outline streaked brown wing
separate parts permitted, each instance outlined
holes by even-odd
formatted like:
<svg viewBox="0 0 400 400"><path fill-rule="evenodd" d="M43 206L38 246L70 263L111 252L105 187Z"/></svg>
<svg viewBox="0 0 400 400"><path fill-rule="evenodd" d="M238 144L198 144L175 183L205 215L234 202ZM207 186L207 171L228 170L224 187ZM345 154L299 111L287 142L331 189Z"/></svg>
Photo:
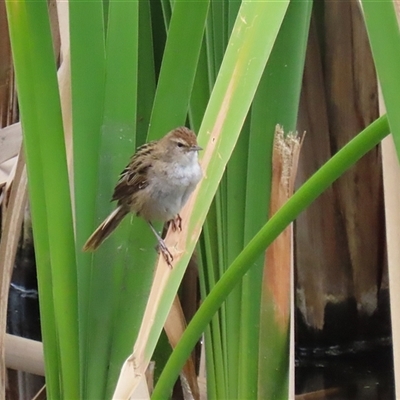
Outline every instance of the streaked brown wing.
<svg viewBox="0 0 400 400"><path fill-rule="evenodd" d="M118 204L129 204L132 195L148 186L148 183L146 179L147 173L152 164L152 158L148 157L148 155L151 149L151 142L140 146L132 157L129 163L122 172L113 193L112 201L118 200Z"/></svg>

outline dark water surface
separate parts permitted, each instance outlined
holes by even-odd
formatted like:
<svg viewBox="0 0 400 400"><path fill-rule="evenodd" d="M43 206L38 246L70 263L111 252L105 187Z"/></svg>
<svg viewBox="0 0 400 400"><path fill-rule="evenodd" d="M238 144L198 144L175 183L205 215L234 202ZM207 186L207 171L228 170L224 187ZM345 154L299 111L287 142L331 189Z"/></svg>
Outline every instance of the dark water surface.
<svg viewBox="0 0 400 400"><path fill-rule="evenodd" d="M350 350L334 347L327 349L314 349L311 355L307 350L298 349L296 364L296 394L301 394L330 389L326 395L316 397L316 399L337 400L395 400L392 349L389 339L375 344L371 350L366 343L358 342Z"/></svg>

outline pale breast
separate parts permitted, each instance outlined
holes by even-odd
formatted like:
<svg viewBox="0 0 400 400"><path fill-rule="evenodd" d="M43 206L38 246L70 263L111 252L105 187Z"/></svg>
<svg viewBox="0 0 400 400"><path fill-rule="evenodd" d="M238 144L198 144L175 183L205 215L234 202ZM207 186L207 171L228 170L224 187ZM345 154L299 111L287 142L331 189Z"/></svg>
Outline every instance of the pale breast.
<svg viewBox="0 0 400 400"><path fill-rule="evenodd" d="M163 168L154 172L149 176L150 182L149 186L145 189L147 196L147 200L141 207L140 213L145 219L167 221L173 219L180 211L186 202L200 180L202 176L201 168L197 161L197 156L195 161L184 165L168 165L168 168Z"/></svg>

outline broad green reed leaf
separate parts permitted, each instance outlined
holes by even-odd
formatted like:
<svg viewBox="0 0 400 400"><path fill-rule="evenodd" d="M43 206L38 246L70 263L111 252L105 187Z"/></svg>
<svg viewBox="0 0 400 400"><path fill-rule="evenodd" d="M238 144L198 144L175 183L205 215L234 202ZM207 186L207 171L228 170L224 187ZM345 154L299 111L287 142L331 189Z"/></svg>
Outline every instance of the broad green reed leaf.
<svg viewBox="0 0 400 400"><path fill-rule="evenodd" d="M79 304L79 331L81 374L81 395L85 394L88 355L89 328L88 324L91 272L91 255L81 251L83 245L93 230L95 223L96 199L98 175L98 160L100 148L100 134L104 109L105 67L105 40L103 7L101 2L83 2L75 0L70 0L69 5L71 67L71 81L73 134L75 225ZM90 24L87 23L87 15L90 15Z"/></svg>
<svg viewBox="0 0 400 400"><path fill-rule="evenodd" d="M129 296L136 291L138 283L146 292L150 284L145 285L146 279L141 276L140 271L146 270L140 267L141 263L154 262L155 257L149 235L140 235L144 240L129 246L130 237L136 229L143 227L137 220L131 228L130 217L126 219L111 236L92 256L93 263L89 290L90 296L88 318L89 323L86 379L84 396L88 398L106 398L111 396L121 365L129 350L136 331L130 322L131 318L138 320L143 310L144 302L126 303L123 296L127 292ZM105 67L106 75L102 125L99 133L101 140L98 161L98 173L100 177L97 190L96 226L116 207L109 200L118 177L136 148L137 71L138 57L138 2L128 2L111 2L108 9L107 32L105 52ZM122 317L128 304L131 311L126 319ZM139 250L141 246L148 250L144 253ZM135 279L133 285L129 278L133 276ZM130 330L130 335L126 337L126 329ZM151 276L151 268L147 275Z"/></svg>
<svg viewBox="0 0 400 400"><path fill-rule="evenodd" d="M400 161L400 114L398 111L398 107L400 100L400 81L399 77L400 59L400 30L393 1L379 1L375 2L363 0L362 5L367 30L377 73L381 87L386 109L396 148L398 157Z"/></svg>
<svg viewBox="0 0 400 400"><path fill-rule="evenodd" d="M47 377L48 395L54 398L80 398L80 372L78 334L78 300L73 223L60 102L50 26L46 1L32 2L28 1L6 2L12 48L15 68L21 117L24 133L24 142L29 183L29 191L35 244L44 349Z"/></svg>
<svg viewBox="0 0 400 400"><path fill-rule="evenodd" d="M188 112L190 99L195 78L200 52L209 2L205 1L191 1L177 1L174 6L170 24L155 97L148 135L149 140L157 139L177 126L184 125Z"/></svg>
<svg viewBox="0 0 400 400"><path fill-rule="evenodd" d="M156 76L154 54L155 50L153 41L152 28L154 22L154 17L152 18L150 0L144 0L139 2L139 38L138 51L139 55L138 60L138 93L137 112L136 125L137 123L136 136L136 142L138 146L142 145L146 140L156 88Z"/></svg>

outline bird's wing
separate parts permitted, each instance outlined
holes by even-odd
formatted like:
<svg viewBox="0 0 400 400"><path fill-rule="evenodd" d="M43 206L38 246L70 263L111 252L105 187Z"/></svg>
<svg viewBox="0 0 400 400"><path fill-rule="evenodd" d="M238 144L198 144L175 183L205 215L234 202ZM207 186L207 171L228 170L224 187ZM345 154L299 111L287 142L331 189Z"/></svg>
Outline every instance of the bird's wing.
<svg viewBox="0 0 400 400"><path fill-rule="evenodd" d="M148 155L151 151L152 143L146 143L137 149L136 153L132 157L129 163L122 172L113 193L112 201L116 200L120 203L129 203L130 199L132 195L148 186L148 182L146 178L149 170L152 166L153 158Z"/></svg>

